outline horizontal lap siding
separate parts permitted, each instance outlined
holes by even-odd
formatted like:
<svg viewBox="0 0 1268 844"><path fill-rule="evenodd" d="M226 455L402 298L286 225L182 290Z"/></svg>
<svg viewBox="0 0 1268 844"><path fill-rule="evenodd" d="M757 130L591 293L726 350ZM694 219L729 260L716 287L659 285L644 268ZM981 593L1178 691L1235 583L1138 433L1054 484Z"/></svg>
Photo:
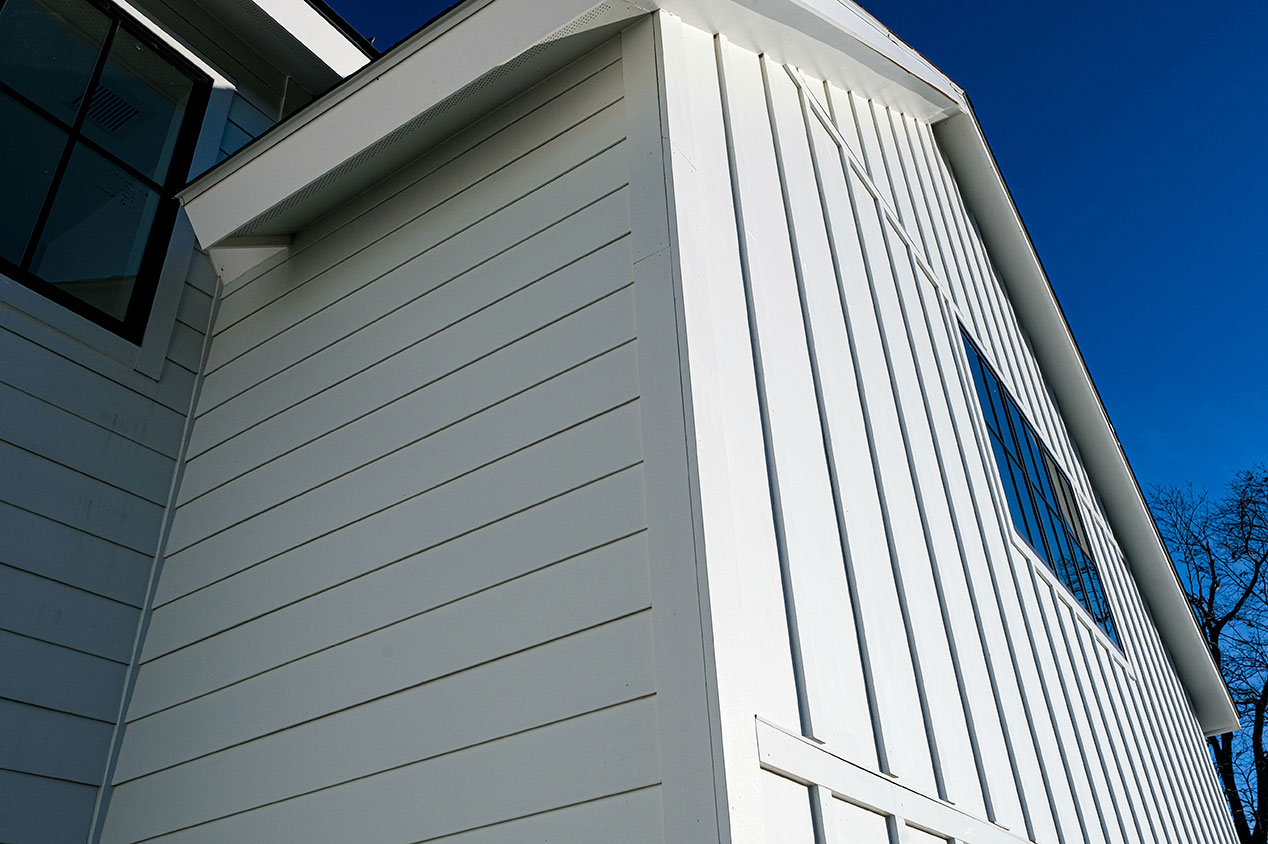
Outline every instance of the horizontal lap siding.
<svg viewBox="0 0 1268 844"><path fill-rule="evenodd" d="M87 839L98 787L105 777L110 745L141 615L210 312L214 278L205 258L196 254L182 292L176 326L157 380L15 313L6 315L0 333L0 561L0 769L0 841L51 842Z"/></svg>
<svg viewBox="0 0 1268 844"><path fill-rule="evenodd" d="M766 470L749 481L728 467L733 483L760 483L770 489L765 512L742 515L731 489L733 520L774 537L745 551L763 558L745 564L782 587L741 599L769 642L784 642L786 657L768 649L758 676L780 677L799 703L791 711L777 686L752 693L753 714L822 742L826 750L1038 842L1227 841L1227 823L1196 726L1141 600L1108 533L1060 417L928 125L838 86L807 79L770 60L682 26L681 47L691 96L711 103L691 112L695 160L727 155L729 175L700 167L691 184L710 197L690 213L717 216L733 229L708 241L736 256L711 261L707 317L692 315L696 293L686 291L688 327L711 351L692 350L693 367L748 382L757 395L750 406L722 413L723 397L700 391L695 413L720 428L730 460L736 461L759 421L762 445L747 456ZM1086 508L1126 653L1125 662L1015 538L962 353L959 322L978 339L1075 484ZM783 618L764 608L777 601Z"/></svg>
<svg viewBox="0 0 1268 844"><path fill-rule="evenodd" d="M651 604L621 60L613 41L491 114L369 193L298 235L290 256L230 288L220 308L189 453L114 781L103 841L320 841L523 840L605 829L604 841L651 841L661 836Z"/></svg>

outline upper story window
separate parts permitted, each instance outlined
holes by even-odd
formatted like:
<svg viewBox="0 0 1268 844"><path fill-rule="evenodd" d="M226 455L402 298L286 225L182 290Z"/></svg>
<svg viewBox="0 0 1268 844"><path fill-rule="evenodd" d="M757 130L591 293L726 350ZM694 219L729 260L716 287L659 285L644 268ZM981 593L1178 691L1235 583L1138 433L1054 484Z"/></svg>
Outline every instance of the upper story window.
<svg viewBox="0 0 1268 844"><path fill-rule="evenodd" d="M210 80L140 25L112 7L85 0L0 0L0 197L0 272L137 343L142 337L177 210L175 191L184 184L210 89Z"/></svg>
<svg viewBox="0 0 1268 844"><path fill-rule="evenodd" d="M1101 581L1090 551L1091 546L1069 481L973 343L965 336L968 358L1015 528L1090 615L1099 628L1117 645L1118 639Z"/></svg>

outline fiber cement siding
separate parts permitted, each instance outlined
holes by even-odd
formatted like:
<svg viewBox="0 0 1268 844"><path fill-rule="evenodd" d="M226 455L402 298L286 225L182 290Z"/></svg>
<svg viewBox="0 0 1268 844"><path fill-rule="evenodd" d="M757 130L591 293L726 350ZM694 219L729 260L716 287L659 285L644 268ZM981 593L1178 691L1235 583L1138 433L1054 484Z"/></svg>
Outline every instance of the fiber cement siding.
<svg viewBox="0 0 1268 844"><path fill-rule="evenodd" d="M103 841L462 841L555 840L656 841L662 838L657 696L644 449L646 429L632 237L624 66L619 38L591 53L421 157L415 164L298 235L291 250L229 285L219 308L176 508L115 777Z"/></svg>
<svg viewBox="0 0 1268 844"><path fill-rule="evenodd" d="M875 839L1058 842L1232 841L1231 832L1195 720L1099 507L1062 419L928 124L848 88L802 76L793 56L763 57L663 15L660 19L684 280L684 296L724 733L729 781L792 828L800 824L776 790L743 769L746 764L824 787L807 795L829 842L844 805L877 819ZM980 344L1076 487L1123 642L1120 652L1013 531L964 357L961 326ZM737 592L723 583L735 566L778 587ZM740 837L781 822L746 825L753 809L736 813ZM741 532L770 539L736 552ZM745 384L753 397L742 401L722 384ZM745 737L758 718L757 745Z"/></svg>
<svg viewBox="0 0 1268 844"><path fill-rule="evenodd" d="M25 313L20 294L0 306L0 499L0 738L0 842L64 842L88 837L99 787L105 779L111 744L156 552L210 312L214 277L204 256L196 255L182 293L175 326L157 379L80 341L71 339Z"/></svg>

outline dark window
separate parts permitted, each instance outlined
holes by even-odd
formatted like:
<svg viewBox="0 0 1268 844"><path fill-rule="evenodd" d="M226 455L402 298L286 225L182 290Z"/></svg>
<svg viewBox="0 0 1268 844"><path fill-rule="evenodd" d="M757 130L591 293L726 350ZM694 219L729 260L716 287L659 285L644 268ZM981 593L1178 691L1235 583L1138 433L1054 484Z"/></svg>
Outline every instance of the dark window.
<svg viewBox="0 0 1268 844"><path fill-rule="evenodd" d="M95 0L0 0L0 196L0 272L135 342L141 341L177 209L175 192L184 184L210 88L211 80L117 9Z"/></svg>
<svg viewBox="0 0 1268 844"><path fill-rule="evenodd" d="M1098 572L1093 562L1086 531L1069 481L1037 437L1036 433L971 340L965 335L968 358L1015 528L1086 610L1101 630L1117 645L1118 639Z"/></svg>

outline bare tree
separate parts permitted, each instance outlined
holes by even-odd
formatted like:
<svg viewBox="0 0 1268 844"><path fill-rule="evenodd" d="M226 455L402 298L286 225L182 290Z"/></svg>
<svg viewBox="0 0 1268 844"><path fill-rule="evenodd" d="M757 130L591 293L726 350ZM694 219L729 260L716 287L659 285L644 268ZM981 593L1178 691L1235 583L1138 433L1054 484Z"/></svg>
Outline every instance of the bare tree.
<svg viewBox="0 0 1268 844"><path fill-rule="evenodd" d="M1155 517L1211 651L1231 691L1241 719L1241 731L1207 739L1241 844L1268 844L1268 733L1268 495L1268 468L1262 465L1237 473L1219 498L1189 488L1155 487L1149 496Z"/></svg>

